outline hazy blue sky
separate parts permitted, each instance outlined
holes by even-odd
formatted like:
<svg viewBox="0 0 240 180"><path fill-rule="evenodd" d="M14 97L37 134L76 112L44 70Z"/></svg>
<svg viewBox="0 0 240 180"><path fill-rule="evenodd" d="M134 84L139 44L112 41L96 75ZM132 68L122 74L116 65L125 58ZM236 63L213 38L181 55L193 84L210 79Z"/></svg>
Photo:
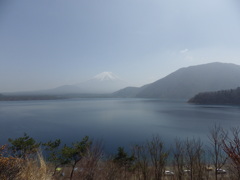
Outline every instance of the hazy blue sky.
<svg viewBox="0 0 240 180"><path fill-rule="evenodd" d="M103 71L113 72L131 84L139 86L161 78L181 67L219 61L240 64L240 5L239 0L0 0L0 92L43 89L50 88L66 84L72 84L84 81Z"/></svg>

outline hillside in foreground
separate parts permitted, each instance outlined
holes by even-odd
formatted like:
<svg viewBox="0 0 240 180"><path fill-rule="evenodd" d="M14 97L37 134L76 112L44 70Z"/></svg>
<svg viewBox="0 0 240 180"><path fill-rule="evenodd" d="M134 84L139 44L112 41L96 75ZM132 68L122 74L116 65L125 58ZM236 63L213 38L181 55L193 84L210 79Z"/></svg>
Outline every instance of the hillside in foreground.
<svg viewBox="0 0 240 180"><path fill-rule="evenodd" d="M233 105L240 105L240 87L239 87L236 89L224 90L212 92L208 92L200 93L196 95L188 101L189 103L202 104L209 104L226 105L226 104Z"/></svg>

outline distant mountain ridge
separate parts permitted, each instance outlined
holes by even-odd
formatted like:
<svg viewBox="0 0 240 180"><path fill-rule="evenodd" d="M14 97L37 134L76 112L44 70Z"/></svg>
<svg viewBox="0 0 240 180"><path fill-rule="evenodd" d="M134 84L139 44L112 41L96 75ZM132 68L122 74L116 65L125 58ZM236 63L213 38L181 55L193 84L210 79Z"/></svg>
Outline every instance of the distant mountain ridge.
<svg viewBox="0 0 240 180"><path fill-rule="evenodd" d="M172 73L167 76L152 83L145 85L141 87L126 87L129 85L127 83L119 78L111 72L104 72L99 74L95 76L91 79L87 81L77 84L60 86L53 89L30 92L19 92L14 94L31 95L63 95L69 97L74 97L74 95L78 95L75 97L96 97L139 98L150 98L173 99L182 99L187 100L199 93L202 92L216 91L228 89L235 89L240 86L240 66L238 65L226 63L219 63L215 62L217 63L212 63L187 67L186 68L182 68ZM4 95L8 95L5 92ZM11 95L12 93L8 93Z"/></svg>
<svg viewBox="0 0 240 180"><path fill-rule="evenodd" d="M98 74L92 78L84 82L79 83L70 85L65 85L61 86L51 89L35 91L27 92L6 93L4 94L21 94L26 95L30 94L43 95L49 94L52 95L56 95L77 94L86 94L88 98L89 94L109 94L114 92L120 89L127 87L129 84L121 79L117 76L111 72L103 72L99 74Z"/></svg>
<svg viewBox="0 0 240 180"><path fill-rule="evenodd" d="M217 63L212 63L200 65L192 66L186 68L182 68L174 72L163 78L145 86L138 88L131 89L131 93L127 94L127 90L128 92L130 88L126 88L114 93L114 95L120 97L124 95L123 97L151 98L177 99L188 99L201 92L210 91L216 91L226 89L232 89L236 88L240 86L240 66L238 65L226 63L221 63L215 62Z"/></svg>

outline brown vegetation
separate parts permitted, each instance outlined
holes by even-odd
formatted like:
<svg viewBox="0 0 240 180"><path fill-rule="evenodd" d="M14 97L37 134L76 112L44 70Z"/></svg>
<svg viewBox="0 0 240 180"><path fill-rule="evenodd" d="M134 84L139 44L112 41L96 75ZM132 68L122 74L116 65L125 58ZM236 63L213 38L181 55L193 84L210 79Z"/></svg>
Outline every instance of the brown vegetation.
<svg viewBox="0 0 240 180"><path fill-rule="evenodd" d="M60 139L54 142L42 143L42 147L41 151L45 152L47 149L52 157L48 157L48 161L44 159L42 155L35 148L41 147L31 138L25 134L23 138L11 140L12 146L8 146L4 145L0 147L0 180L63 180L67 179L78 180L154 180L229 180L239 180L240 176L240 141L239 137L240 129L238 128L231 129L230 133L228 133L218 126L214 126L209 132L210 147L207 151L205 147L200 139L195 138L183 140L177 139L174 146L171 150L166 148L163 142L159 136L155 136L141 145L135 145L132 149L132 153L127 153L123 147L119 147L117 152L114 156L107 158L103 154L103 146L101 142L95 142L86 137L79 142L75 143L71 146L65 146L60 147ZM24 144L21 148L31 150L25 152L19 156L14 145L19 145L20 140ZM22 149L17 150L23 152ZM31 156L27 156L29 152ZM45 145L49 148L44 148Z"/></svg>

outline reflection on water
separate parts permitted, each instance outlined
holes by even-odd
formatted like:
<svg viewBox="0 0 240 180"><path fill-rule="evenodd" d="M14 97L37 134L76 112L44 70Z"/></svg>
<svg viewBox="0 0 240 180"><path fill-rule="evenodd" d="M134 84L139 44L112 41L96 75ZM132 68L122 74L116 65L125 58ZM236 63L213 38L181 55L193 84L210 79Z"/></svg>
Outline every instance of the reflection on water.
<svg viewBox="0 0 240 180"><path fill-rule="evenodd" d="M215 123L220 124L225 128L239 126L240 108L235 106L204 106L188 104L184 102L176 101L168 101L144 99L74 99L70 100L42 101L8 102L0 102L0 143L6 143L8 138L13 138L22 136L24 132L41 141L47 141L51 139L61 138L65 144L78 140L87 135L95 139L100 139L104 141L106 150L110 152L114 150L119 146L125 146L136 143L141 143L155 134L159 134L166 143L172 143L176 137L184 138L189 137L201 138L204 141L208 141L207 136L209 129Z"/></svg>

